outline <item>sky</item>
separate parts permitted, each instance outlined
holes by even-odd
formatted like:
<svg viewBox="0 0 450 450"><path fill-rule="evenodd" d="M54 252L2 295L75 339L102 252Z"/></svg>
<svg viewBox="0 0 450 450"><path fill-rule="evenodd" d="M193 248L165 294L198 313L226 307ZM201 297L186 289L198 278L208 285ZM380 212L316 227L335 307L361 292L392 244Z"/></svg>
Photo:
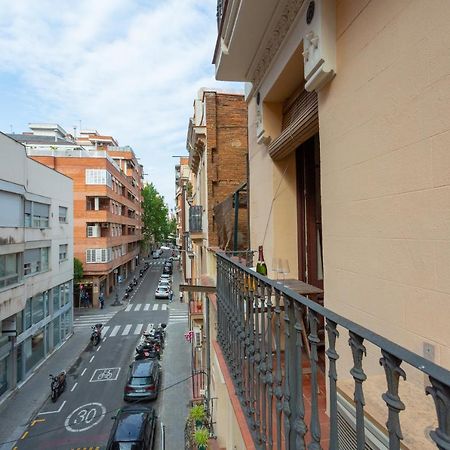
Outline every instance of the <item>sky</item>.
<svg viewBox="0 0 450 450"><path fill-rule="evenodd" d="M208 0L0 0L0 131L20 133L28 130L28 122L58 123L68 132L73 134L73 128L95 129L103 134L112 135L119 141L119 145L131 145L144 168L145 181L153 182L171 208L174 203L174 168L176 161L171 155L186 155L186 140L188 121L193 111L193 102L200 87L219 88L241 93L241 84L214 81L214 67L211 63L217 34L217 25L215 15L216 1Z"/></svg>

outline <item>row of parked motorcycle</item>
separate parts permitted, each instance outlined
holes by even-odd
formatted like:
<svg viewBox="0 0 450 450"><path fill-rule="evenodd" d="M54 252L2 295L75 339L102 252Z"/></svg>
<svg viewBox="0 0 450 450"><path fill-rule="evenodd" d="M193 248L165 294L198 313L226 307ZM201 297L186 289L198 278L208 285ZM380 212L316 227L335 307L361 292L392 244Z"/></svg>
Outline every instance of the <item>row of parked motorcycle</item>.
<svg viewBox="0 0 450 450"><path fill-rule="evenodd" d="M125 290L125 293L124 298L127 299L129 298L130 294L138 284L138 279L135 275ZM139 272L139 278L142 278L149 267L149 263L147 261Z"/></svg>
<svg viewBox="0 0 450 450"><path fill-rule="evenodd" d="M160 359L164 349L166 333L166 324L161 322L157 327L153 327L145 332L142 335L138 344L136 348L136 352L134 357L135 361L145 359Z"/></svg>

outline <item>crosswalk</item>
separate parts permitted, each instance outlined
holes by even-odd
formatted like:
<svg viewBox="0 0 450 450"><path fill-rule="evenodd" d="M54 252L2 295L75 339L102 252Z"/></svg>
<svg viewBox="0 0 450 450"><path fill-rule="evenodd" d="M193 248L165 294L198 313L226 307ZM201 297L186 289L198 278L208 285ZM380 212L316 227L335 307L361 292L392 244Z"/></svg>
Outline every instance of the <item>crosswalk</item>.
<svg viewBox="0 0 450 450"><path fill-rule="evenodd" d="M187 323L188 319L188 315L187 311L175 310L176 311L171 311L169 314L169 324L180 323Z"/></svg>
<svg viewBox="0 0 450 450"><path fill-rule="evenodd" d="M127 312L138 312L142 310L145 311L150 311L148 310L157 311L165 311L168 309L168 305L164 303L160 304L156 303L152 305L149 303L144 304L138 303L131 303L126 306L126 307L124 311Z"/></svg>
<svg viewBox="0 0 450 450"><path fill-rule="evenodd" d="M114 311L110 313L100 314L95 314L75 316L74 321L74 329L81 328L89 328L94 325L99 323L103 323L107 322L114 317L114 315L119 311Z"/></svg>
<svg viewBox="0 0 450 450"><path fill-rule="evenodd" d="M107 338L121 337L128 336L137 336L142 334L144 330L149 330L158 326L158 323L132 323L122 325L106 325L102 327L102 336L103 340Z"/></svg>

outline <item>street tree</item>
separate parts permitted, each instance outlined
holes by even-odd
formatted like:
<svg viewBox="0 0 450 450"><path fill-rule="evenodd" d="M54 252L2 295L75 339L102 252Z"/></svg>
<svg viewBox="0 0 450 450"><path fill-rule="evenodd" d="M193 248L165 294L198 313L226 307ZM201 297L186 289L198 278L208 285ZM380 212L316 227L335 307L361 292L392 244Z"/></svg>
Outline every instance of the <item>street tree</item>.
<svg viewBox="0 0 450 450"><path fill-rule="evenodd" d="M164 197L160 194L152 183L145 185L142 192L143 196L143 233L145 244L160 243L165 242L173 231L173 224L169 217L169 210L164 201Z"/></svg>

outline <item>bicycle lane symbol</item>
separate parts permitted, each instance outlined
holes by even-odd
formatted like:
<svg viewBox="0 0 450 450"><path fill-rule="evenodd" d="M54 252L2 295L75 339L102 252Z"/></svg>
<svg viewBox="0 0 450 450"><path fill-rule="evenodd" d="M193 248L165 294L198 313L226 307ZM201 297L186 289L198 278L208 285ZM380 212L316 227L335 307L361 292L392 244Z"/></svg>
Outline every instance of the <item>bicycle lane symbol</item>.
<svg viewBox="0 0 450 450"><path fill-rule="evenodd" d="M106 413L106 408L102 404L98 403L88 403L77 408L68 415L65 421L65 427L68 431L73 432L80 432L85 431L93 427L101 422L104 417Z"/></svg>

